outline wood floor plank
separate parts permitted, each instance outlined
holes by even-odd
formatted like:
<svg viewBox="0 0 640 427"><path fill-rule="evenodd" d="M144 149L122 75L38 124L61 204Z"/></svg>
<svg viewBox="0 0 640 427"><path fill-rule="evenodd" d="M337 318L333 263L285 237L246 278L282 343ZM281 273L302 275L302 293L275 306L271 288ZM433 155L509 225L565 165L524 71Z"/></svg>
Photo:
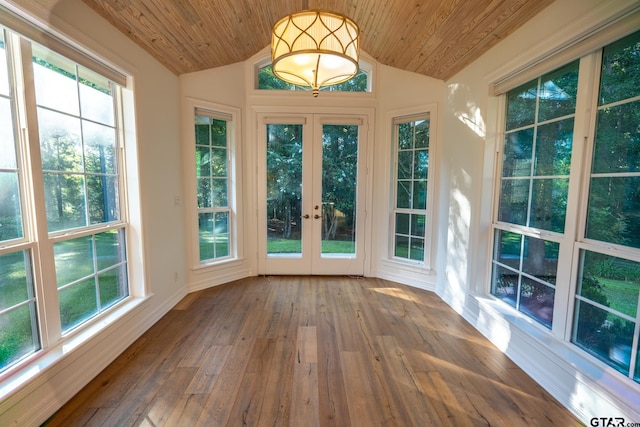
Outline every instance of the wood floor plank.
<svg viewBox="0 0 640 427"><path fill-rule="evenodd" d="M51 426L284 426L511 426L579 426L579 422L541 387L433 293L379 279L337 277L271 276L243 279L188 295L44 424Z"/></svg>
<svg viewBox="0 0 640 427"><path fill-rule="evenodd" d="M239 389L229 416L228 425L256 425L260 416L261 410L267 391L266 386L267 376L262 373L270 371L275 345L275 339L256 338L245 372L240 383Z"/></svg>
<svg viewBox="0 0 640 427"><path fill-rule="evenodd" d="M304 420L304 426L315 427L320 426L319 415L318 380L318 365L314 362L296 362L294 367L292 396L291 401L291 412L289 426L294 427L299 426L301 421Z"/></svg>
<svg viewBox="0 0 640 427"><path fill-rule="evenodd" d="M203 411L208 395L204 394L184 394L179 401L176 402L172 412L169 416L165 425L168 426L195 426L199 418Z"/></svg>
<svg viewBox="0 0 640 427"><path fill-rule="evenodd" d="M221 346L214 345L209 348L198 365L198 370L191 382L187 388L185 393L192 394L209 394L224 366L232 347L231 345Z"/></svg>
<svg viewBox="0 0 640 427"><path fill-rule="evenodd" d="M320 308L321 312L318 318L317 334L320 338L318 342L318 369L319 409L321 425L328 427L338 427L351 425L345 387L342 379L344 374L340 360L340 353L338 349L338 340L336 330L335 307L331 302L331 290L330 286L325 286Z"/></svg>
<svg viewBox="0 0 640 427"><path fill-rule="evenodd" d="M371 371L365 369L365 359L361 352L349 351L343 351L340 355L344 374L343 378L345 385L350 418L352 426L359 427L378 426L387 424L387 421L393 417L387 415L388 408L383 408L373 392L373 387Z"/></svg>
<svg viewBox="0 0 640 427"><path fill-rule="evenodd" d="M162 425L166 425L168 419L176 405L185 393L187 388L197 371L197 368L177 368L168 376L167 380L154 396L147 408L145 408L139 418L140 422L144 421L150 423L154 426Z"/></svg>
<svg viewBox="0 0 640 427"><path fill-rule="evenodd" d="M420 426L433 426L441 424L432 402L426 398L426 394L419 379L411 366L402 349L399 348L393 336L379 336L378 340L384 364L385 383L387 387L389 398L398 413L396 417L397 424Z"/></svg>

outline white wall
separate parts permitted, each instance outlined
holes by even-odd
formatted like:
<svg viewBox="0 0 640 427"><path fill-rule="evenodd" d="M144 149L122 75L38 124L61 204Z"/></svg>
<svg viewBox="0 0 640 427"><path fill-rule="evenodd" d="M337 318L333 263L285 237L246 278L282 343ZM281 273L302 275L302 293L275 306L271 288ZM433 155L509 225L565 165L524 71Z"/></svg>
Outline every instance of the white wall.
<svg viewBox="0 0 640 427"><path fill-rule="evenodd" d="M96 326L103 331L71 350L56 345L39 358L34 369L45 369L32 377L31 371L22 372L27 379L0 400L0 425L39 425L172 307L186 294L184 245L182 193L182 173L180 147L179 79L80 1L73 0L39 2L46 8L34 2L7 2L19 8L28 8L29 13L46 25L75 40L85 47L132 75L134 83L133 99L136 108L137 148L127 159L139 173L132 175L132 226L127 233L138 249L144 246L144 252L137 250L129 252L129 261L133 270L131 285L138 296L147 295L129 306L126 315L112 323L102 322Z"/></svg>
<svg viewBox="0 0 640 427"><path fill-rule="evenodd" d="M527 48L562 33L573 23L587 16L592 21L605 18L606 13L590 14L595 10L609 9L609 14L633 2L626 0L558 0L531 21L449 81L441 81L379 65L374 67L376 85L373 95L345 101L345 107L375 109L373 149L373 193L372 209L371 274L434 290L585 422L592 416L627 416L629 421L640 420L638 387L615 381L616 377L581 359L569 347L519 319L510 317L481 296L487 292L494 149L497 115L497 99L488 96L488 83L514 65L514 58L522 57ZM184 155L180 140L190 131L192 115L184 102L188 98L229 106L241 110L243 143L242 200L247 212L255 212L255 159L253 152L255 107L276 106L308 109L311 101L303 97L279 98L248 91L254 58L243 63L185 75L177 78L78 0L45 1L49 9L41 9L33 2L26 3L34 14L134 75L139 164L139 188L142 216L134 232L144 234L146 287L153 296L98 336L0 403L0 425L16 421L22 425L38 424L65 401L173 305L189 290L257 273L254 256L257 219L249 214L243 218L245 259L227 271L217 269L194 272L188 264L186 238L190 225L185 208ZM391 152L391 116L425 107L437 110L436 169L436 241L433 272L398 268L385 260L387 251ZM329 97L320 97L315 104L321 108L331 108ZM576 370L575 361L582 363L582 371Z"/></svg>
<svg viewBox="0 0 640 427"><path fill-rule="evenodd" d="M370 275L430 290L435 290L435 270L416 267L401 263L390 261L389 257L390 221L390 199L393 145L392 136L393 131L392 120L397 117L431 111L430 167L436 167L436 177L439 175L442 152L440 148L443 141L441 137L442 133L438 131L442 127L441 119L444 106L442 100L444 83L440 80L378 64L375 79L376 113L374 163L374 208L372 214L373 223L372 270ZM434 198L437 193L428 195ZM435 178L436 184L440 178Z"/></svg>
<svg viewBox="0 0 640 427"><path fill-rule="evenodd" d="M187 261L187 285L189 292L214 286L256 274L255 257L252 249L256 247L250 238L256 234L249 231L255 227L255 218L248 214L253 192L252 188L254 177L247 170L246 165L253 153L252 145L245 135L247 116L245 105L245 63L238 63L212 69L180 75L180 82L183 170L190 175L182 177L186 201L194 206L193 210L185 209L186 217L183 223L188 242L187 251L189 255ZM193 161L193 124L195 107L204 108L231 114L236 111L238 123L234 123L235 135L234 151L237 194L236 208L238 253L238 259L203 267L198 264L197 239L196 203L195 194L191 194L195 185L195 171Z"/></svg>
<svg viewBox="0 0 640 427"><path fill-rule="evenodd" d="M444 89L443 145L440 160L441 178L439 192L439 231L436 292L491 340L586 424L593 417L625 417L627 422L640 419L640 387L581 352L555 335L540 328L483 296L489 292L490 234L494 172L494 153L499 140L496 136L499 110L497 98L489 96L489 84L517 69L533 58L552 51L563 43L599 25L619 12L638 5L638 1L557 0L521 28L447 82Z"/></svg>

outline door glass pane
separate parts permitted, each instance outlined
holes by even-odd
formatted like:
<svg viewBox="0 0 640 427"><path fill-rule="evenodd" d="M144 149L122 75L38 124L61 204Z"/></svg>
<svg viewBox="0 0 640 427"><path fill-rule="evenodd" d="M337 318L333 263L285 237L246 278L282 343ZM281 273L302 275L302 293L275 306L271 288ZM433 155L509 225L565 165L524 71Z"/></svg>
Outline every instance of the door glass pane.
<svg viewBox="0 0 640 427"><path fill-rule="evenodd" d="M284 254L301 256L302 245L301 234L302 229L301 216L302 176L302 124L270 124L266 126L267 136L266 184L267 188L266 212L267 240L267 255L274 256Z"/></svg>
<svg viewBox="0 0 640 427"><path fill-rule="evenodd" d="M358 159L358 125L323 125L322 142L322 246L321 252L323 256L355 255L356 239L356 210Z"/></svg>

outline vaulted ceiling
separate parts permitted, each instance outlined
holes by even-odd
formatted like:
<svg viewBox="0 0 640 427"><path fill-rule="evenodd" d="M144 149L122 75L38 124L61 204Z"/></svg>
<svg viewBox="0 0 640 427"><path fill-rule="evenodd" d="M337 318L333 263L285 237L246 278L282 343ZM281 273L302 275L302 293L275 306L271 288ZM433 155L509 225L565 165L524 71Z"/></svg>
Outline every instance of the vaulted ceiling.
<svg viewBox="0 0 640 427"><path fill-rule="evenodd" d="M550 4L554 0L82 0L174 73L180 74L218 67L247 60L270 43L272 26L279 18L294 12L312 8L329 10L349 16L359 25L361 32L361 48L380 63L443 80L447 80Z"/></svg>

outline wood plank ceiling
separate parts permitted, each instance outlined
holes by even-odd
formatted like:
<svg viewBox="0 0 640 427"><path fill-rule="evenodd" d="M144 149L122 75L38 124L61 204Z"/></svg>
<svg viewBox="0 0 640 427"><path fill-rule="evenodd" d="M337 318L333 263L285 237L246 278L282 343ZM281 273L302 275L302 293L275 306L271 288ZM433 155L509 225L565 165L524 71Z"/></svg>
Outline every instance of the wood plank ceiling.
<svg viewBox="0 0 640 427"><path fill-rule="evenodd" d="M554 1L551 0L295 0L82 0L177 75L222 66L246 60L269 44L271 27L280 18L288 14L310 8L316 8L334 11L351 17L361 28L361 49L383 64L443 80L447 80Z"/></svg>

